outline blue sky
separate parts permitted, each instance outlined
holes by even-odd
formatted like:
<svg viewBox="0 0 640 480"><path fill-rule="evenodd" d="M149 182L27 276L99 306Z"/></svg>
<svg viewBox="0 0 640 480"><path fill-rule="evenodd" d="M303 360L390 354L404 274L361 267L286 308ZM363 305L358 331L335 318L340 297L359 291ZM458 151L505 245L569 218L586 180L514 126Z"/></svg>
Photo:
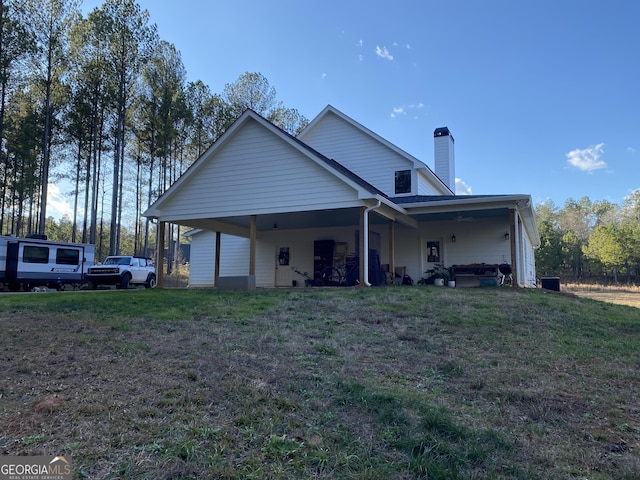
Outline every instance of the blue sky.
<svg viewBox="0 0 640 480"><path fill-rule="evenodd" d="M202 80L216 94L246 71L262 73L276 89L280 101L311 119L329 103L433 168L433 130L447 125L455 139L456 175L472 194L530 193L536 204L551 198L559 207L569 198L587 197L619 203L640 184L640 2L615 0L457 1L383 1L285 0L280 1L138 0L139 6L149 11L151 22L157 24L160 37L174 44L182 55L189 81ZM86 13L103 2L85 0L83 8Z"/></svg>

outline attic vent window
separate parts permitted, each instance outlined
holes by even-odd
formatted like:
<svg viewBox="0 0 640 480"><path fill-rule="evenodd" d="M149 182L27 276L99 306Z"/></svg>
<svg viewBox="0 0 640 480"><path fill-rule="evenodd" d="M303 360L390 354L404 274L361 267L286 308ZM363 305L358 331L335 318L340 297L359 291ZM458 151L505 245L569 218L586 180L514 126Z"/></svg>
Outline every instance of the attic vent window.
<svg viewBox="0 0 640 480"><path fill-rule="evenodd" d="M398 194L411 193L411 170L404 170L400 171L395 171L395 193Z"/></svg>

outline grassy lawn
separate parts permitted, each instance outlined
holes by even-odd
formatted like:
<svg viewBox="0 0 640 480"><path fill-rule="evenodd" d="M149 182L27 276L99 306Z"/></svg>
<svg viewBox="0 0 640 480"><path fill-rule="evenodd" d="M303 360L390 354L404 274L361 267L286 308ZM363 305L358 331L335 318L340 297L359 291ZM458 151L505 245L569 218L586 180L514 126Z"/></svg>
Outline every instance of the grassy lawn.
<svg viewBox="0 0 640 480"><path fill-rule="evenodd" d="M640 319L639 309L541 291L504 288L460 289L416 286L362 289L304 289L248 292L160 289L151 290L0 295L0 450L2 455L71 455L76 478L194 479L198 478L431 479L637 479L640 471Z"/></svg>

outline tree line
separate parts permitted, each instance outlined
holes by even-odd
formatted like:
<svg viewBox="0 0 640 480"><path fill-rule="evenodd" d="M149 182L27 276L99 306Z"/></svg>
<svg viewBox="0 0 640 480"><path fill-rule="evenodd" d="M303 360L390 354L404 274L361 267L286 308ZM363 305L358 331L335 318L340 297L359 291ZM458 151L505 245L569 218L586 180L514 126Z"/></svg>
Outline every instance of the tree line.
<svg viewBox="0 0 640 480"><path fill-rule="evenodd" d="M288 132L296 135L309 121L295 109L286 107L277 100L276 91L260 73L246 72L215 95L203 81L188 82L180 53L174 45L161 39L147 12L133 0L108 0L85 16L80 12L80 0L0 0L0 233L21 236L37 233L69 236L68 241L99 244L99 254L146 253L153 247L153 228L139 216L156 199L218 138L245 109L251 108ZM63 181L72 186L72 217L58 223L47 217L48 185ZM178 239L180 231L170 225L167 236Z"/></svg>
<svg viewBox="0 0 640 480"><path fill-rule="evenodd" d="M96 244L98 258L119 253L148 254L154 244L154 228L140 216L231 124L247 107L252 109L295 136L309 122L295 109L286 107L278 101L275 89L261 73L246 72L215 94L200 80L190 82L176 46L160 38L148 14L133 0L107 0L85 16L80 11L80 0L0 0L0 233L22 236L34 233L46 234L55 239ZM542 244L536 252L537 275L560 275L577 281L595 278L637 280L640 261L640 189L629 195L621 205L584 198L567 200L562 208L548 201L535 207ZM56 221L47 215L48 186L62 182L72 186L72 217ZM169 246L181 236L178 226L168 226Z"/></svg>
<svg viewBox="0 0 640 480"><path fill-rule="evenodd" d="M599 281L607 283L638 283L640 270L640 188L627 196L621 205L614 204L605 200L592 202L588 197L583 197L578 200L568 199L562 207L558 207L550 200L536 206L537 223L541 239L541 247L535 251L536 269L538 276L552 275L575 281Z"/></svg>

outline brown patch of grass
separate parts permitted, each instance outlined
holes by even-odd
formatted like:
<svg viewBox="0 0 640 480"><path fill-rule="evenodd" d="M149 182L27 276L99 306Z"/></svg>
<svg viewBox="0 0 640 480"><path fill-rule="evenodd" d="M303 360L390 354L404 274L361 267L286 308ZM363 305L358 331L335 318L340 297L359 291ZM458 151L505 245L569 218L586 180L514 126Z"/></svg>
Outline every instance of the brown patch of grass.
<svg viewBox="0 0 640 480"><path fill-rule="evenodd" d="M579 284L568 284L562 287L564 291L571 293L579 297L592 299L604 302L635 307L640 309L640 287L636 286L608 286Z"/></svg>

